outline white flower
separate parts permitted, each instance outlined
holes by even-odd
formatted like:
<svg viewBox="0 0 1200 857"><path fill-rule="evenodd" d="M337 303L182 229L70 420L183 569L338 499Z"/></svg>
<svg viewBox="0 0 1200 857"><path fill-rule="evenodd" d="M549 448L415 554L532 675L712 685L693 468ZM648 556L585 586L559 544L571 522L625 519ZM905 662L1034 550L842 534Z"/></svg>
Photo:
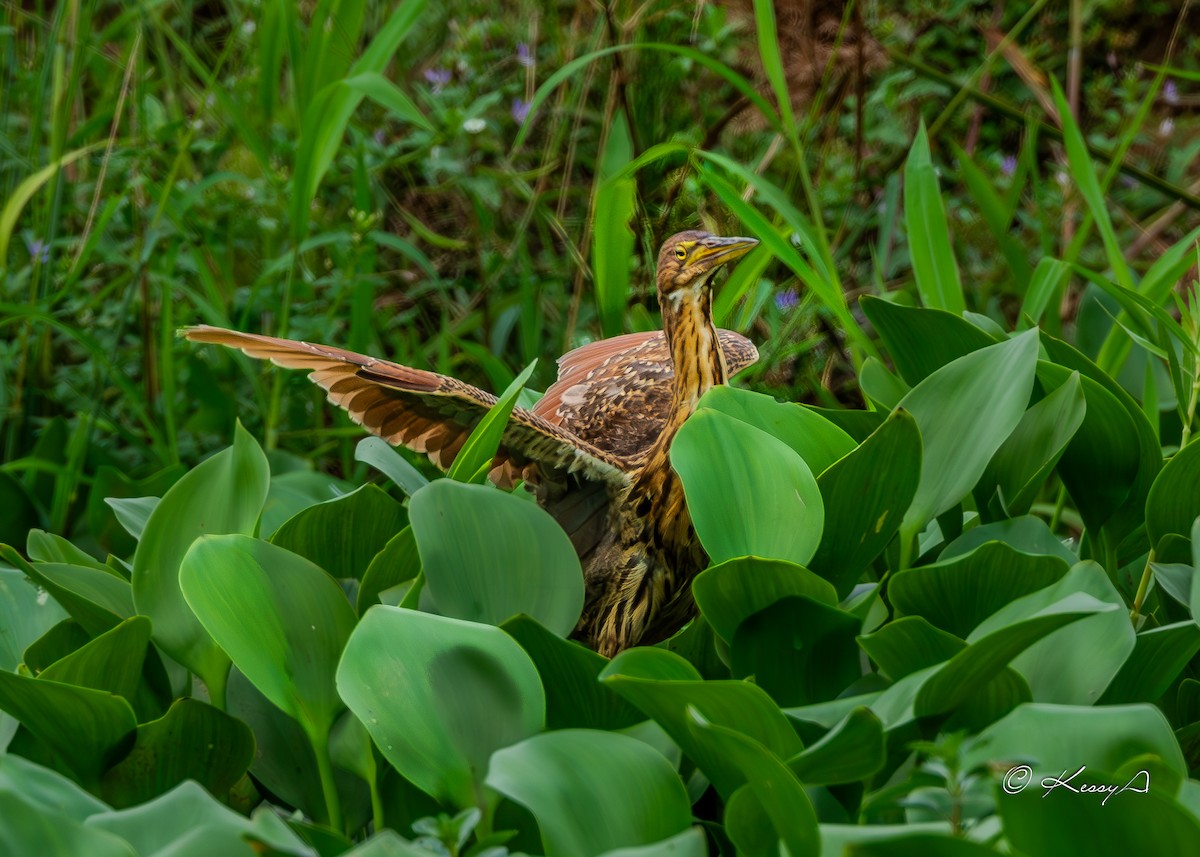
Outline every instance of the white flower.
<svg viewBox="0 0 1200 857"><path fill-rule="evenodd" d="M470 134L477 134L481 132L485 129L487 124L484 119L476 117L464 121L462 125L463 130Z"/></svg>

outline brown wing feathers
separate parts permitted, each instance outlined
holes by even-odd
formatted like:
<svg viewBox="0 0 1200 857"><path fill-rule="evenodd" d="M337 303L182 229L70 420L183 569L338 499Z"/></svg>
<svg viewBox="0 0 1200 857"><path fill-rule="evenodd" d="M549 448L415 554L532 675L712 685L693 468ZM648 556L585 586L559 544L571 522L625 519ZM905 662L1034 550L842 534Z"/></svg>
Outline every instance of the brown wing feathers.
<svg viewBox="0 0 1200 857"><path fill-rule="evenodd" d="M331 402L347 411L351 419L390 443L425 453L439 467L447 469L477 423L496 400L494 396L455 379L333 347L243 333L207 326L198 326L184 330L187 339L237 348L250 356L288 368L308 370L312 381L325 389ZM536 474L525 466L531 462L549 470L578 471L595 480L624 482L624 462L525 410L516 407L503 436L498 463L509 465L528 478Z"/></svg>

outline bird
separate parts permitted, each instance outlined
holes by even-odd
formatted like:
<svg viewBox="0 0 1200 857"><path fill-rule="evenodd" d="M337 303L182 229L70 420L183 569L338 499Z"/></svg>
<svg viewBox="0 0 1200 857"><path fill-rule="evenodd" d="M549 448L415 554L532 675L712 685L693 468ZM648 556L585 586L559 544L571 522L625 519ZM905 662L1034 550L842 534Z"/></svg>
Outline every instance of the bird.
<svg viewBox="0 0 1200 857"><path fill-rule="evenodd" d="M690 583L709 562L687 511L683 487L669 460L670 444L705 392L758 360L757 348L741 334L715 328L712 312L714 274L758 245L756 238L718 236L699 229L671 235L662 246L656 263L656 282L663 329L611 337L576 348L558 360L558 378L531 410L514 406L488 478L507 490L522 482L565 529L580 557L585 586L584 608L572 637L608 658L634 645L650 645L668 638L696 615ZM441 470L448 470L476 424L497 400L495 396L455 378L330 346L199 325L180 331L190 341L224 345L287 368L308 370L309 379L326 390L328 401L346 410L352 420L389 443L423 453Z"/></svg>

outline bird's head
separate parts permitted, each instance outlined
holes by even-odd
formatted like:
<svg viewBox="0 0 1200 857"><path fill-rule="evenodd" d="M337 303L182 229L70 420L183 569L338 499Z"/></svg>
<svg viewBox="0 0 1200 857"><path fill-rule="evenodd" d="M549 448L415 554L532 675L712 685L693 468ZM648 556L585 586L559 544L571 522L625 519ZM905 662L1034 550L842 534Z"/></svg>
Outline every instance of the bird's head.
<svg viewBox="0 0 1200 857"><path fill-rule="evenodd" d="M698 287L709 287L714 272L727 263L743 256L759 243L756 239L744 237L719 237L704 231L692 230L679 233L667 239L660 252L657 268L657 283L661 296L668 297L698 291Z"/></svg>

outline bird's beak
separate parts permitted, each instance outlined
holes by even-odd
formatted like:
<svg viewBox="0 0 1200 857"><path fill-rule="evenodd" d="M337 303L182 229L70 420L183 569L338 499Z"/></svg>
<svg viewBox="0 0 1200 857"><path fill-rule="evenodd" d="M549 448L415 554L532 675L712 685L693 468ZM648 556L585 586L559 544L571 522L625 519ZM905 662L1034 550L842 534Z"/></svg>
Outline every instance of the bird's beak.
<svg viewBox="0 0 1200 857"><path fill-rule="evenodd" d="M694 252L692 264L702 265L705 270L710 270L737 259L743 256L760 243L757 239L745 237L714 237L702 239Z"/></svg>

